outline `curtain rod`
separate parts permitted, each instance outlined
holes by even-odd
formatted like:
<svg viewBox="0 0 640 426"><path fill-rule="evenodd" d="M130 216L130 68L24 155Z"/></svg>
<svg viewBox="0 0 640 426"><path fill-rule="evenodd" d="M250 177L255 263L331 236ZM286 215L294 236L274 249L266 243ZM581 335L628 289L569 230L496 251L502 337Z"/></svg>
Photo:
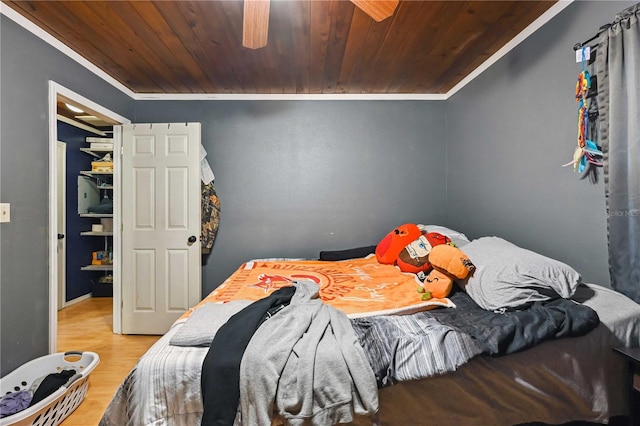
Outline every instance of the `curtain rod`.
<svg viewBox="0 0 640 426"><path fill-rule="evenodd" d="M597 33L592 37L582 43L578 43L574 45L574 51L581 49L585 45L596 39L601 33L611 27L612 25L617 23L640 10L640 3L638 3L625 9L617 14L613 23L609 23L604 25L600 27Z"/></svg>
<svg viewBox="0 0 640 426"><path fill-rule="evenodd" d="M600 34L601 33L613 25L610 23L604 25L600 27L597 33L592 37L586 40L581 43L576 43L573 48L575 52L576 51L582 48L582 47L596 39Z"/></svg>

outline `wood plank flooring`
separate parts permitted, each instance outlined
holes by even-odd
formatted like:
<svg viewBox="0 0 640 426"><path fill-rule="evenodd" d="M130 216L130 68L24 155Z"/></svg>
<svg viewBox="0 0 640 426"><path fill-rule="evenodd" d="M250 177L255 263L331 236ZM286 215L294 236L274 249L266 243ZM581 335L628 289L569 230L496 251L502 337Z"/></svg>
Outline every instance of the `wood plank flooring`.
<svg viewBox="0 0 640 426"><path fill-rule="evenodd" d="M100 358L100 362L90 375L88 392L86 398L72 414L63 422L61 426L88 426L97 425L102 415L120 383L134 366L138 359L161 336L120 335L112 333L112 298L90 298L58 311L58 352L75 350L96 352Z"/></svg>

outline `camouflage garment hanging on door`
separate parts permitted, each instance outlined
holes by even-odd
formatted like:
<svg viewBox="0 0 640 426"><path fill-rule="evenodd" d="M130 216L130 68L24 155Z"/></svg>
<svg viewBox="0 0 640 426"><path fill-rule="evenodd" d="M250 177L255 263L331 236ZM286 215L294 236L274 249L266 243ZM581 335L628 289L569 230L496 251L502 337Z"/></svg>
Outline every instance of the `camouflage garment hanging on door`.
<svg viewBox="0 0 640 426"><path fill-rule="evenodd" d="M209 253L212 247L218 230L220 218L220 202L215 190L213 182L207 184L201 183L201 208L202 212L201 221L202 225L201 236L201 243L202 253Z"/></svg>

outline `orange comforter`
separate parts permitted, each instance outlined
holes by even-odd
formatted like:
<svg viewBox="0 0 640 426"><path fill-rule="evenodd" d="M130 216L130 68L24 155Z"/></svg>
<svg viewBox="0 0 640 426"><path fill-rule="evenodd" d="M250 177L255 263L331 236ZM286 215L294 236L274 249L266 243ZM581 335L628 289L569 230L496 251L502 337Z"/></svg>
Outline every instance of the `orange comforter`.
<svg viewBox="0 0 640 426"><path fill-rule="evenodd" d="M403 273L395 266L378 263L374 255L365 258L343 261L285 260L260 260L244 263L222 284L181 318L188 316L192 310L208 302L226 302L232 300L259 300L279 288L292 285L294 280L312 280L320 286L320 297L323 302L343 311L351 318L386 314L402 314L415 312L441 306L448 307L456 307L448 298L421 301L421 294L417 292L418 283L414 274Z"/></svg>

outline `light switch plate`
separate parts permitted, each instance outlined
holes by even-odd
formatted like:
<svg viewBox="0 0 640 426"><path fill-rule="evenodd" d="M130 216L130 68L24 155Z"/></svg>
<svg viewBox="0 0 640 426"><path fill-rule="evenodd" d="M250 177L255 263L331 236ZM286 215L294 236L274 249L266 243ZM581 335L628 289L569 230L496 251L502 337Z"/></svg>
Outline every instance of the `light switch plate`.
<svg viewBox="0 0 640 426"><path fill-rule="evenodd" d="M8 203L0 203L0 223L10 222L10 204Z"/></svg>

